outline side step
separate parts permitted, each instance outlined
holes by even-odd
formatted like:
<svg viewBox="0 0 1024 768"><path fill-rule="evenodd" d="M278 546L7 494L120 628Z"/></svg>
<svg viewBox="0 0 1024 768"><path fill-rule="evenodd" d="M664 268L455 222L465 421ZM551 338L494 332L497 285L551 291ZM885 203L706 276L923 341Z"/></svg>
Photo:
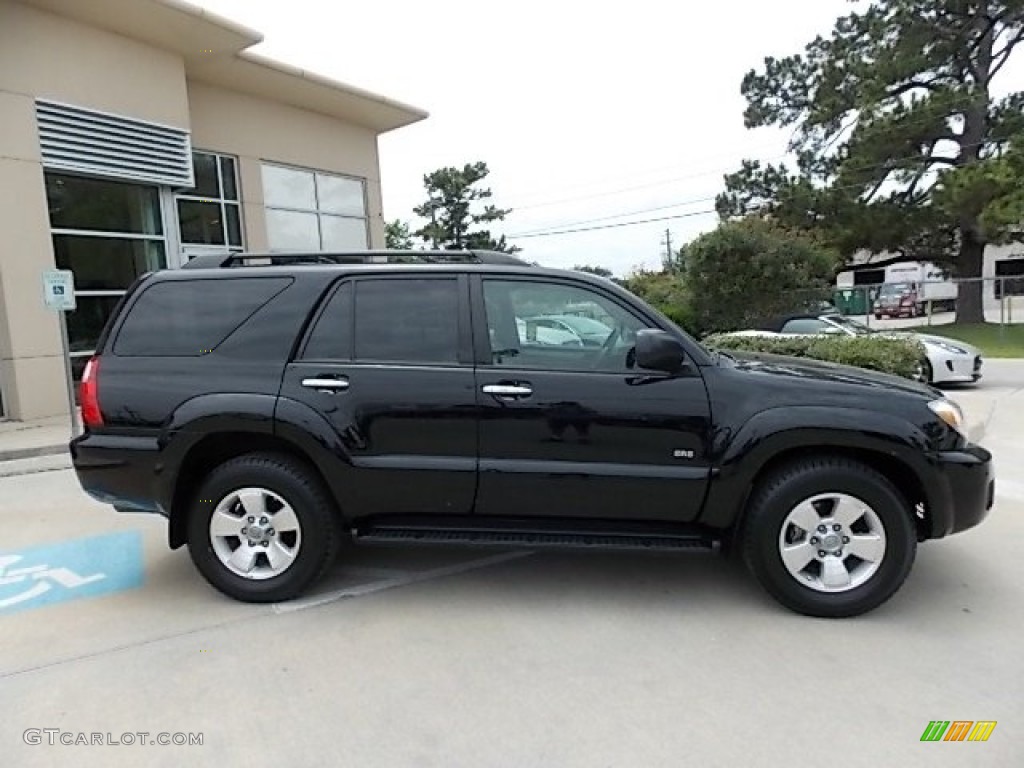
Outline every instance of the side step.
<svg viewBox="0 0 1024 768"><path fill-rule="evenodd" d="M580 532L562 532L515 530L439 529L388 527L379 526L353 532L357 541L427 544L465 544L477 546L508 546L512 547L620 550L673 551L692 549L713 549L715 539L697 534Z"/></svg>

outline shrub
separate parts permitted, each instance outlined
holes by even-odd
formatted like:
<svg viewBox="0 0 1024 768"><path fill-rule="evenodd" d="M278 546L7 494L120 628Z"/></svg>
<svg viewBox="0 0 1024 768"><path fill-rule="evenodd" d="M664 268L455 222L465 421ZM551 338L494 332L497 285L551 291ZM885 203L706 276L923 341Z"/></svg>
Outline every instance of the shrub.
<svg viewBox="0 0 1024 768"><path fill-rule="evenodd" d="M731 350L809 358L883 372L911 379L920 362L925 356L925 350L920 343L912 339L872 336L742 336L711 335L702 342L709 347L727 351Z"/></svg>
<svg viewBox="0 0 1024 768"><path fill-rule="evenodd" d="M770 222L757 219L723 222L716 230L703 234L681 250L679 267L683 273L694 321L703 331L716 332L751 327L774 316L803 309L830 297L835 273L840 261L838 255L805 234L791 231Z"/></svg>
<svg viewBox="0 0 1024 768"><path fill-rule="evenodd" d="M631 274L621 283L624 287L660 311L690 334L700 336L702 330L698 325L684 281L679 274L668 271L657 272L639 271Z"/></svg>

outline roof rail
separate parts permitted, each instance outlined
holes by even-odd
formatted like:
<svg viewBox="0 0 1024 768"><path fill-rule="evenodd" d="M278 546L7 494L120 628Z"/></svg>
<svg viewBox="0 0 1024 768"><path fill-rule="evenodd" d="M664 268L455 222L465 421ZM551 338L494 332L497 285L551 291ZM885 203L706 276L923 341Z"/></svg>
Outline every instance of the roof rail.
<svg viewBox="0 0 1024 768"><path fill-rule="evenodd" d="M356 252L260 253L209 254L195 257L184 265L184 269L223 268L249 266L376 264L448 263L468 263L531 266L528 262L511 254L495 251L458 251L373 250Z"/></svg>

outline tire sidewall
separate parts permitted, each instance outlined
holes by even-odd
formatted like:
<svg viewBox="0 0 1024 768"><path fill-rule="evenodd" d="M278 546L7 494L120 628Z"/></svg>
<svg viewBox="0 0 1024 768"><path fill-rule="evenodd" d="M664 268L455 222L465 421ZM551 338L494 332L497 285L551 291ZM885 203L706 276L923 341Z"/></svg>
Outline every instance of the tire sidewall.
<svg viewBox="0 0 1024 768"><path fill-rule="evenodd" d="M218 468L203 482L189 517L188 530L188 547L195 565L209 582L219 590L237 599L254 602L271 602L283 600L295 595L319 576L331 533L325 529L322 511L317 508L321 502L302 479L279 464L258 465L236 459ZM291 566L283 573L267 579L246 579L230 571L214 552L210 538L209 526L214 511L226 496L245 487L263 488L278 495L290 505L299 521L301 536L299 552Z"/></svg>
<svg viewBox="0 0 1024 768"><path fill-rule="evenodd" d="M765 506L748 528L748 563L771 594L793 610L811 615L836 617L860 614L875 607L890 597L904 581L912 565L916 549L916 537L905 499L883 479L870 473L830 467L799 473L774 488L765 499ZM856 497L872 508L879 517L886 535L886 546L881 567L863 584L846 592L836 593L820 592L802 584L790 574L782 560L778 542L784 520L796 505L813 496L825 493L843 493Z"/></svg>

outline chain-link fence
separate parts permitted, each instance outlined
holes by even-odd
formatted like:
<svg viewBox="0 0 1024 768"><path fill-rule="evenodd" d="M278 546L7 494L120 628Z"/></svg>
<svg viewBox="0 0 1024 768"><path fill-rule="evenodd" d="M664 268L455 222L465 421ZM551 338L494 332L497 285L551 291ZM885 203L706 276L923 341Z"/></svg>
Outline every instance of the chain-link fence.
<svg viewBox="0 0 1024 768"><path fill-rule="evenodd" d="M831 302L838 313L852 317L869 326L890 326L892 321L915 321L896 323L900 325L935 325L952 323L956 319L958 307L962 312L969 306L981 306L985 322L1003 325L1024 324L1024 277L988 277L939 281L909 282L837 287L832 293Z"/></svg>

